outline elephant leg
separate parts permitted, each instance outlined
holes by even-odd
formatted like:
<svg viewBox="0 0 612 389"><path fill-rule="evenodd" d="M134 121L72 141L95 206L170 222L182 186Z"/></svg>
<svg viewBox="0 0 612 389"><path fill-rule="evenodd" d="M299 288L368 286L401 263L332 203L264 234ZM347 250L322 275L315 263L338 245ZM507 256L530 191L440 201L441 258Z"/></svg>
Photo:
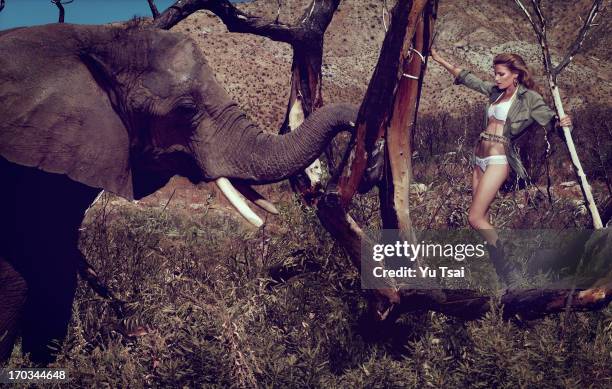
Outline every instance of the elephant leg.
<svg viewBox="0 0 612 389"><path fill-rule="evenodd" d="M56 356L56 351L65 339L71 316L77 282L78 260L81 254L78 248L78 228L81 222L83 209L88 203L84 202L76 211L69 207L45 208L47 218L39 224L43 229L38 232L34 246L24 252L23 262L27 268L23 273L29 288L27 300L23 316L22 335L23 353L30 353L31 360L42 365L53 361ZM55 221L62 219L65 223L59 224ZM56 198L56 204L61 204L61 199Z"/></svg>
<svg viewBox="0 0 612 389"><path fill-rule="evenodd" d="M28 289L21 322L23 351L30 354L33 361L42 365L52 361L55 356L50 346L63 341L66 335L76 288L76 281L78 250L78 230L85 210L100 190L75 182L63 175L47 173L36 169L16 165L0 159L0 182L5 183L7 189L0 192L0 256L4 256L25 280Z"/></svg>
<svg viewBox="0 0 612 389"><path fill-rule="evenodd" d="M63 342L66 336L76 289L77 278L76 246L73 250L65 251L63 255L54 254L52 259L46 258L37 262L37 272L29 275L28 280L29 290L23 316L22 329L22 348L24 353L29 353L32 361L41 365L45 365L53 361L56 356L56 351Z"/></svg>
<svg viewBox="0 0 612 389"><path fill-rule="evenodd" d="M16 270L11 265L0 256L0 363L4 362L10 357L17 333L17 331L23 308L26 301L27 289L26 282Z"/></svg>

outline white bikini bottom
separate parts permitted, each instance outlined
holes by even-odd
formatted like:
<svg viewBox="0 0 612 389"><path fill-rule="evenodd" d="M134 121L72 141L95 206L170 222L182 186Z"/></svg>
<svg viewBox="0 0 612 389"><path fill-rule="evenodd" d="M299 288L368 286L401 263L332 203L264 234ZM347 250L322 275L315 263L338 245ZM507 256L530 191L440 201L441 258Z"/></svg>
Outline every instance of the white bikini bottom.
<svg viewBox="0 0 612 389"><path fill-rule="evenodd" d="M474 165L479 166L484 173L488 165L499 165L508 164L508 161L506 155L494 155L481 158L474 155L473 158Z"/></svg>

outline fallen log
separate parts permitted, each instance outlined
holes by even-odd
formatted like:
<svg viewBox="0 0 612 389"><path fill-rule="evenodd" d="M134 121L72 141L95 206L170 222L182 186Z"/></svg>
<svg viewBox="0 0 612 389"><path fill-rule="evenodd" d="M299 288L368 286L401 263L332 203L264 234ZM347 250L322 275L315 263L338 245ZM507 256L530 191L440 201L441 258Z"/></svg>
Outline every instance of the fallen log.
<svg viewBox="0 0 612 389"><path fill-rule="evenodd" d="M522 320L531 320L562 312L568 309L574 311L595 311L606 307L612 301L612 282L604 286L583 290L545 290L539 289L509 290L499 297L484 295L479 291L455 289L447 290L400 290L401 302L394 310L394 317L402 313L424 311L434 311L466 320L475 320L481 318L494 307L503 306L503 318L508 319L516 317Z"/></svg>

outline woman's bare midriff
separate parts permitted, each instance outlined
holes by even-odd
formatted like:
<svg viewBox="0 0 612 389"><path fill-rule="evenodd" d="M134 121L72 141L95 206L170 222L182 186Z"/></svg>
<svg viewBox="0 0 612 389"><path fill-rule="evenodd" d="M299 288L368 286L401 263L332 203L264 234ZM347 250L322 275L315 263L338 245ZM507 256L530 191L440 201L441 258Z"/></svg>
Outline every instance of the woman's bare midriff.
<svg viewBox="0 0 612 389"><path fill-rule="evenodd" d="M504 155L506 154L504 145L502 143L485 140L479 138L474 151L474 155L478 157L482 158L493 155ZM504 121L498 120L490 116L487 127L484 131L487 133L495 135L502 135L503 133Z"/></svg>

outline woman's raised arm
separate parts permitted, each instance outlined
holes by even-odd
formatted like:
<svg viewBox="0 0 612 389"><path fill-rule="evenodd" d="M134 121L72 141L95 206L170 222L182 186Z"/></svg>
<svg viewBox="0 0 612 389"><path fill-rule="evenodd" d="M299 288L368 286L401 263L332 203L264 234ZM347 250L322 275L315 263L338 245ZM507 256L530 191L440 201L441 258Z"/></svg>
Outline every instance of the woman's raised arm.
<svg viewBox="0 0 612 389"><path fill-rule="evenodd" d="M461 84L466 86L469 88L488 96L492 93L495 84L491 82L483 81L468 70L457 67L440 57L436 49L431 48L431 55L432 59L441 65L451 73L455 78L454 84Z"/></svg>
<svg viewBox="0 0 612 389"><path fill-rule="evenodd" d="M447 70L455 77L459 75L462 70L461 68L455 66L447 61L439 55L436 49L432 48L431 49L431 58L435 61L441 65Z"/></svg>

